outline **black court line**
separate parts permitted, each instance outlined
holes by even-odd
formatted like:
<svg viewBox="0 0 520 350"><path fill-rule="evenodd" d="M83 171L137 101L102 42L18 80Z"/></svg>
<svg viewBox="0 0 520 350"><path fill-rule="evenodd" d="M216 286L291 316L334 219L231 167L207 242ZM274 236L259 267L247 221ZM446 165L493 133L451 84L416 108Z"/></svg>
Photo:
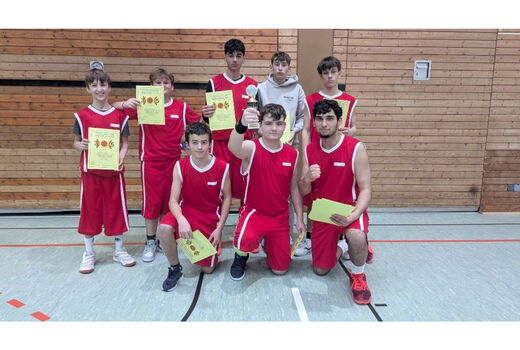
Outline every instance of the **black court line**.
<svg viewBox="0 0 520 350"><path fill-rule="evenodd" d="M195 292L195 294L192 302L188 310L181 320L181 322L186 322L190 316L194 309L196 305L197 304L201 289L204 275L204 272L200 272L199 278Z"/></svg>
<svg viewBox="0 0 520 350"><path fill-rule="evenodd" d="M383 322L382 318L380 316L370 302L369 304L367 304L369 308L378 322ZM349 271L348 271L346 267L341 260L342 259L338 259L339 264L347 275L350 280L350 278L351 276Z"/></svg>

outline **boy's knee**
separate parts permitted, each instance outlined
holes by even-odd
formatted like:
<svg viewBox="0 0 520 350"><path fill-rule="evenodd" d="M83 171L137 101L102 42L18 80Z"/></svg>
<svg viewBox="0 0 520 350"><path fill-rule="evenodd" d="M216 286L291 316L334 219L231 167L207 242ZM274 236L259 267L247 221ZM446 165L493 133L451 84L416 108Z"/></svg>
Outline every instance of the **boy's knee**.
<svg viewBox="0 0 520 350"><path fill-rule="evenodd" d="M202 268L202 272L204 272L206 274L212 274L214 272L215 268L215 266L211 267L207 266L203 266Z"/></svg>
<svg viewBox="0 0 520 350"><path fill-rule="evenodd" d="M329 273L331 269L324 269L316 267L313 267L313 270L316 275L320 276L324 276Z"/></svg>
<svg viewBox="0 0 520 350"><path fill-rule="evenodd" d="M272 272L276 275L283 275L287 273L288 269L284 270L277 270L271 269Z"/></svg>
<svg viewBox="0 0 520 350"><path fill-rule="evenodd" d="M157 235L158 235L160 240L165 240L169 238L173 233L173 227L166 225L162 224L158 226L157 231Z"/></svg>

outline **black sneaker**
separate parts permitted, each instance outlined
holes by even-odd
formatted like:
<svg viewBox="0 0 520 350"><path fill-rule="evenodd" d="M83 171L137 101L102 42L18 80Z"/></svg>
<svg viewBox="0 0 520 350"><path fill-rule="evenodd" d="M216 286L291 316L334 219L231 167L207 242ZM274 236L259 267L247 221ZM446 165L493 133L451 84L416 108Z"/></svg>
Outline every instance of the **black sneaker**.
<svg viewBox="0 0 520 350"><path fill-rule="evenodd" d="M245 274L245 271L247 267L246 265L249 255L245 256L241 256L236 253L235 254L234 260L233 262L230 269L231 277L232 280L238 281L243 279Z"/></svg>
<svg viewBox="0 0 520 350"><path fill-rule="evenodd" d="M164 291L168 292L173 290L176 286L178 281L182 278L183 275L182 270L182 266L179 264L173 267L171 265L168 270L168 276L166 280L164 281L162 286L163 290Z"/></svg>

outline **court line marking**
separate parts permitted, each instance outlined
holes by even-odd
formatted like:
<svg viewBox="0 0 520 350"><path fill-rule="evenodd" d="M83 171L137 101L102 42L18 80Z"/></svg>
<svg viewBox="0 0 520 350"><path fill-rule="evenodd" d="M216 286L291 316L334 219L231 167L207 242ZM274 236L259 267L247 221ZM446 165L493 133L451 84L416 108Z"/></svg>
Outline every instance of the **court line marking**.
<svg viewBox="0 0 520 350"><path fill-rule="evenodd" d="M520 239L448 239L438 239L436 240L370 240L370 243L501 243L520 242ZM85 243L56 243L54 244L0 244L0 248L24 248L47 247L83 247ZM131 246L144 246L144 242L125 242L124 245ZM115 243L94 243L94 246L111 246ZM233 243L231 241L223 241L222 244L224 245Z"/></svg>
<svg viewBox="0 0 520 350"><path fill-rule="evenodd" d="M380 316L372 305L372 303L367 304L367 305L378 322L383 322L382 318ZM351 276L350 273L344 264L341 260L341 259L342 258L338 259L339 264L346 274L349 280L349 284L348 284L350 287L350 280Z"/></svg>
<svg viewBox="0 0 520 350"><path fill-rule="evenodd" d="M305 307L298 288L291 288L293 298L295 302L296 306L299 316L301 322L309 322Z"/></svg>
<svg viewBox="0 0 520 350"><path fill-rule="evenodd" d="M201 271L199 275L199 279L196 288L193 300L188 310L181 320L181 322L186 322L190 316L194 309L198 301L201 290L204 274L205 273Z"/></svg>

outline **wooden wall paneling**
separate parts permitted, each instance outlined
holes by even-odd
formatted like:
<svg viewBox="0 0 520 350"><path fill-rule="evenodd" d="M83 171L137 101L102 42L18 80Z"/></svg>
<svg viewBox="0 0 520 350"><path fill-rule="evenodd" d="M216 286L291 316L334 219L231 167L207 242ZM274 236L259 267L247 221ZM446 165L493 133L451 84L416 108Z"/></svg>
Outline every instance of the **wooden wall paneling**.
<svg viewBox="0 0 520 350"><path fill-rule="evenodd" d="M481 179L487 132L496 38L496 30L337 30L335 34L335 53L339 55L345 53L347 91L359 99L356 109L358 128L358 137L367 145L373 178L373 206L478 207L480 203ZM413 81L413 61L420 59L432 59L431 79L427 81Z"/></svg>
<svg viewBox="0 0 520 350"><path fill-rule="evenodd" d="M520 50L520 30L498 30L497 41L496 59L492 89L492 95L482 185L482 196L480 206L480 211L485 213L490 212L520 212L520 192L507 192L507 184L520 184L520 124L519 120L520 110L520 86L519 82L520 62L519 56Z"/></svg>

